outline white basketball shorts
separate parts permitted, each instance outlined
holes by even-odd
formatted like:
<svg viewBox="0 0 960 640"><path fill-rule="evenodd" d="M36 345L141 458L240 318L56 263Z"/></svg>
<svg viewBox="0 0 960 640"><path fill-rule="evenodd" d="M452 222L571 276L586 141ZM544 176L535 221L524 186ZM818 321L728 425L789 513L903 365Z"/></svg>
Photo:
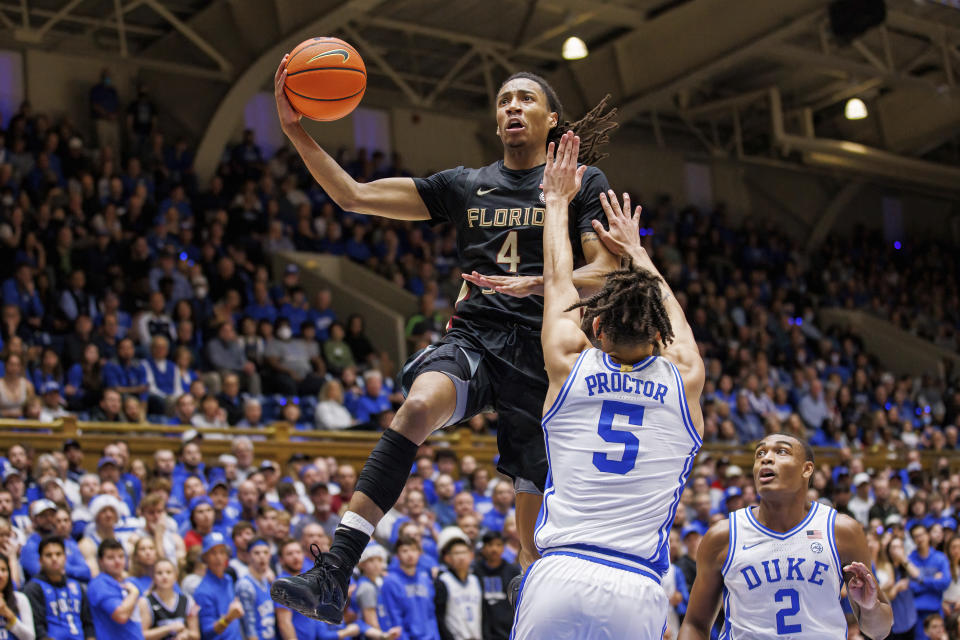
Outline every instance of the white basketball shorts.
<svg viewBox="0 0 960 640"><path fill-rule="evenodd" d="M593 559L558 553L549 553L529 567L522 585L510 640L661 640L665 625L668 602L660 585L648 576Z"/></svg>

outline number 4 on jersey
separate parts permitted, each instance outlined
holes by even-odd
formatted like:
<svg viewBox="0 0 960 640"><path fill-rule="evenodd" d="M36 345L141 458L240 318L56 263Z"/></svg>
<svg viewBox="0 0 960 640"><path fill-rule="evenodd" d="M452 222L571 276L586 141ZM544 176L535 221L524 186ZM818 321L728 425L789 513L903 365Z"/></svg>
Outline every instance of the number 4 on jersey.
<svg viewBox="0 0 960 640"><path fill-rule="evenodd" d="M518 249L518 238L516 229L508 232L507 236L496 257L497 263L508 265L507 270L515 274L518 270L518 266L521 262Z"/></svg>

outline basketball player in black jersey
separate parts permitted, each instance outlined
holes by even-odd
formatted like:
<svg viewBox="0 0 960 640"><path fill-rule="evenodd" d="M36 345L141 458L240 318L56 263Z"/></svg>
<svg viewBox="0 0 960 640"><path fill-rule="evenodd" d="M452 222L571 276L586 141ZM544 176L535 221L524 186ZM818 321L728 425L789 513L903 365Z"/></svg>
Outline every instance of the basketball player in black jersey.
<svg viewBox="0 0 960 640"><path fill-rule="evenodd" d="M460 422L491 406L499 413L499 469L513 478L517 492L516 510L522 545L520 560L524 566L536 558L533 535L546 477L547 465L540 417L547 386L540 336L543 302L538 296L503 295L466 281L447 332L439 344L413 355L401 375L407 398L366 462L328 554L315 553L317 563L309 572L274 582L271 593L274 600L305 615L335 623L341 620L349 576L378 522L395 503L405 483L420 444L436 429ZM389 178L358 184L307 134L283 92L287 60L285 56L275 75L275 94L281 126L324 191L344 210L408 221L449 222L456 227L461 271L476 280L482 276L512 276L525 293L533 292L543 267L542 235L545 203L541 185L548 141L571 129L585 141L579 159L589 165L601 157L598 150L615 124L603 102L576 123L561 123L562 106L548 82L531 73L515 73L499 89L496 100L497 133L504 145L504 159L479 169L457 167L423 179ZM587 264L574 272L574 285L585 290L599 289L606 273L619 267L619 260L603 248L592 228L592 220L604 220L599 195L609 189L604 173L590 166L569 214L572 245Z"/></svg>

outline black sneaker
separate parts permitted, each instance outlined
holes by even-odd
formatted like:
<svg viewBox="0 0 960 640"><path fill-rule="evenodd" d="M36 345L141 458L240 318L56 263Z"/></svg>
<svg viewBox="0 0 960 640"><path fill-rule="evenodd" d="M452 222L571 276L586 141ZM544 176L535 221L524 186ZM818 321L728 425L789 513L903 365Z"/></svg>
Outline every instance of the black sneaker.
<svg viewBox="0 0 960 640"><path fill-rule="evenodd" d="M340 560L331 554L323 552L314 544L310 547L315 559L315 567L297 576L280 578L273 582L270 593L274 601L306 616L333 624L342 623L344 609L346 605L350 570L342 566Z"/></svg>
<svg viewBox="0 0 960 640"><path fill-rule="evenodd" d="M519 594L522 581L522 574L517 574L510 582L507 588L507 599L510 605L514 609L516 609L518 598L519 600Z"/></svg>

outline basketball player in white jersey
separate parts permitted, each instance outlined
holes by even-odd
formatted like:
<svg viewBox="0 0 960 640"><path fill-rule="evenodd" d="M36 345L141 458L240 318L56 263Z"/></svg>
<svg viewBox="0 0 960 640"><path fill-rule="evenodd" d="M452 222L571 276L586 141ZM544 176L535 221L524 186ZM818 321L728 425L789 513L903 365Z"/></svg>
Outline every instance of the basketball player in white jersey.
<svg viewBox="0 0 960 640"><path fill-rule="evenodd" d="M550 472L534 539L542 558L529 567L521 585L512 639L661 639L664 630L668 603L659 582L669 567L668 536L685 483L702 440L702 416L699 403L704 377L703 364L684 313L638 241L639 208L631 218L627 196L623 213L614 194L600 196L611 230L594 227L610 251L632 259L633 267L609 274L601 292L581 302L572 280L572 253L568 233L568 206L577 192L584 167L576 168L580 139L569 132L562 137L556 152L548 150L543 186L546 203L544 236L544 315L542 341L549 386L542 420ZM580 308L585 310L583 325L589 327L600 347L595 349L581 327Z"/></svg>
<svg viewBox="0 0 960 640"><path fill-rule="evenodd" d="M725 618L720 640L763 639L847 639L847 623L840 601L841 586L846 579L847 593L862 632L875 640L888 636L893 622L892 610L869 567L871 563L862 526L856 520L818 502L809 502L806 497L810 479L814 472L813 452L808 444L786 434L771 434L760 441L756 448L753 474L760 500L759 508L748 507L732 512L729 519L712 525L701 542L697 556L697 573L678 640L707 640L722 598Z"/></svg>

